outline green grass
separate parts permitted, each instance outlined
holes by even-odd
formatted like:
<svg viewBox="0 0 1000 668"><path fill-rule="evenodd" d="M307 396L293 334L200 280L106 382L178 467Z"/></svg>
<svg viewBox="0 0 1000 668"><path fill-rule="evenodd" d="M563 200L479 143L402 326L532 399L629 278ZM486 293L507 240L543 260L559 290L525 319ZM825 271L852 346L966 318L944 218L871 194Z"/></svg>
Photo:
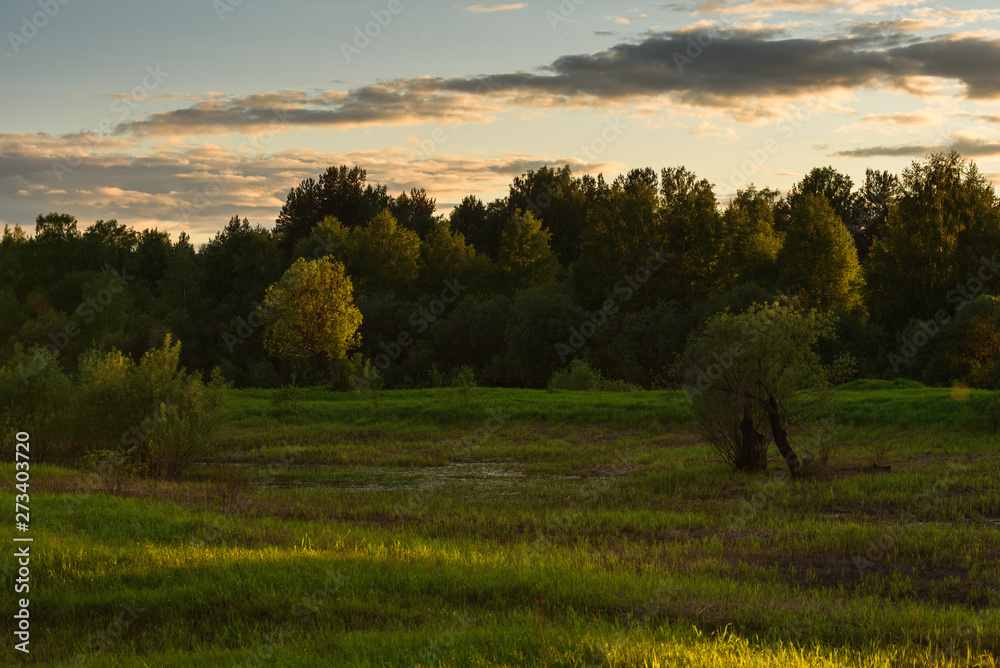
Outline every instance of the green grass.
<svg viewBox="0 0 1000 668"><path fill-rule="evenodd" d="M777 460L764 475L738 475L717 462L695 431L682 396L672 392L612 393L476 389L467 410L459 394L433 390L385 392L379 417L361 395L302 389L297 406L276 406L268 391L234 391L226 407L227 424L215 454L176 483L140 483L127 499L96 494L82 472L43 466L32 467L32 657L36 665L143 666L287 665L440 666L995 666L1000 637L1000 442L977 422L976 412L994 398L986 392L955 401L949 390L867 382L837 389L831 464L803 480L787 480ZM3 562L5 591L14 589L9 549ZM19 661L8 642L0 652L0 663ZM792 435L805 440L811 427L801 424ZM0 474L13 480L14 466L6 464ZM892 470L873 470L875 460Z"/></svg>

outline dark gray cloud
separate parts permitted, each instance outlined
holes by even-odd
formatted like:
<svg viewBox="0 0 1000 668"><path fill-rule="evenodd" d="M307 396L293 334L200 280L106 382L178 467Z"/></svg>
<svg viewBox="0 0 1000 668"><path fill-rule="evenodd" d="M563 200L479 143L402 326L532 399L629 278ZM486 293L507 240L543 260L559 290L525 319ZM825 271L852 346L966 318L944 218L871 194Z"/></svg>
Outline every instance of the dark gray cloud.
<svg viewBox="0 0 1000 668"><path fill-rule="evenodd" d="M967 96L972 99L994 99L1000 96L1000 42L969 38L955 40L944 38L909 45L896 49L892 53L893 60L902 70L901 77L906 73L947 78L961 81L967 87Z"/></svg>
<svg viewBox="0 0 1000 668"><path fill-rule="evenodd" d="M492 119L495 112L509 106L539 107L606 104L667 95L680 103L736 109L750 99L802 96L826 91L890 85L913 91L907 83L915 77L942 77L963 83L968 98L980 100L1000 97L1000 41L942 36L921 40L884 29L863 26L850 34L826 39L792 38L775 31L666 32L649 35L640 41L620 44L596 53L563 56L537 71L450 78L409 78L368 85L344 92L331 91L311 96L295 90L236 98L206 99L189 107L163 112L120 127L118 131L145 134L188 134L242 131L280 124L336 127L434 122L484 122Z"/></svg>
<svg viewBox="0 0 1000 668"><path fill-rule="evenodd" d="M289 129L293 126L351 127L372 124L403 124L433 121L441 123L487 122L495 105L486 98L464 98L435 89L441 79L403 79L384 84L367 85L347 92L328 91L314 96L294 90L220 99L204 100L189 107L156 113L144 119L120 125L115 134L190 134Z"/></svg>
<svg viewBox="0 0 1000 668"><path fill-rule="evenodd" d="M873 146L839 151L831 154L835 157L856 157L860 158L883 157L918 157L937 152L956 151L966 158L974 158L991 157L1000 155L1000 142L994 142L980 139L958 138L947 145L919 144L905 144L886 146Z"/></svg>

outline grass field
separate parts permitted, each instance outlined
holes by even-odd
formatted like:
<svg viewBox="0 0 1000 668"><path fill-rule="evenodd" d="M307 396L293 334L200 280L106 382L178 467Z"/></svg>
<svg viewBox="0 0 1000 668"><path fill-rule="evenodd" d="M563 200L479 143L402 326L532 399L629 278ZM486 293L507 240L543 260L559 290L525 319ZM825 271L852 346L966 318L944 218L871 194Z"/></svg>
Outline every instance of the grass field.
<svg viewBox="0 0 1000 668"><path fill-rule="evenodd" d="M359 394L301 390L296 401L275 402L272 391L232 391L216 455L175 483L140 482L124 497L100 494L94 478L78 471L32 466L31 657L26 659L5 642L0 663L89 666L502 666L995 666L1000 643L1000 446L981 417L994 394L864 381L837 390L833 424L797 426L796 442L828 445L831 462L803 480L789 480L777 460L766 474L738 475L716 460L697 433L680 392L606 393L484 389L389 391L374 401ZM5 591L13 592L16 569L8 548L3 561ZM0 474L13 482L14 466L5 463ZM13 506L12 484L4 484L5 502Z"/></svg>

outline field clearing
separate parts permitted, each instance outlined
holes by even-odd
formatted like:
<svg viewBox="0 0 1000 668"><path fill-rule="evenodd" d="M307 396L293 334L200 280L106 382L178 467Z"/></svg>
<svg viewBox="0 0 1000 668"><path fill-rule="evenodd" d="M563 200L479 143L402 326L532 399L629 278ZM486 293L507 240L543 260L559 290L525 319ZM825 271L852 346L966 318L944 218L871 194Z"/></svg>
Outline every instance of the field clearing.
<svg viewBox="0 0 1000 668"><path fill-rule="evenodd" d="M1000 444L981 417L993 394L864 381L836 391L830 464L802 480L790 480L777 460L764 475L736 474L719 462L698 436L680 392L605 393L483 389L386 391L379 397L301 389L296 401L276 401L274 391L232 391L217 454L174 483L139 482L124 498L97 493L92 475L54 467L32 466L32 664L105 666L245 665L474 666L531 665L562 666L994 666L1000 646ZM818 424L802 424L791 433L803 444L820 432ZM4 585L13 590L13 559L4 557ZM0 652L4 663L14 655L9 643Z"/></svg>

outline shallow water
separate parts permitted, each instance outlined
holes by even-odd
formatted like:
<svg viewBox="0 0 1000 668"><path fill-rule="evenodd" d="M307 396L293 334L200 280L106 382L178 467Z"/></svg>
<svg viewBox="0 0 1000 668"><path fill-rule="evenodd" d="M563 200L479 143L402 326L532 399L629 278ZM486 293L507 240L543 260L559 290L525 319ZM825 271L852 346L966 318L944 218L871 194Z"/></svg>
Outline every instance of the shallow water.
<svg viewBox="0 0 1000 668"><path fill-rule="evenodd" d="M389 491L426 489L446 484L453 485L471 484L495 486L520 486L531 478L515 467L488 462L457 463L436 467L412 468L397 468L331 465L290 466L269 476L265 470L253 482L265 487L286 488L290 487L331 488L347 491Z"/></svg>

